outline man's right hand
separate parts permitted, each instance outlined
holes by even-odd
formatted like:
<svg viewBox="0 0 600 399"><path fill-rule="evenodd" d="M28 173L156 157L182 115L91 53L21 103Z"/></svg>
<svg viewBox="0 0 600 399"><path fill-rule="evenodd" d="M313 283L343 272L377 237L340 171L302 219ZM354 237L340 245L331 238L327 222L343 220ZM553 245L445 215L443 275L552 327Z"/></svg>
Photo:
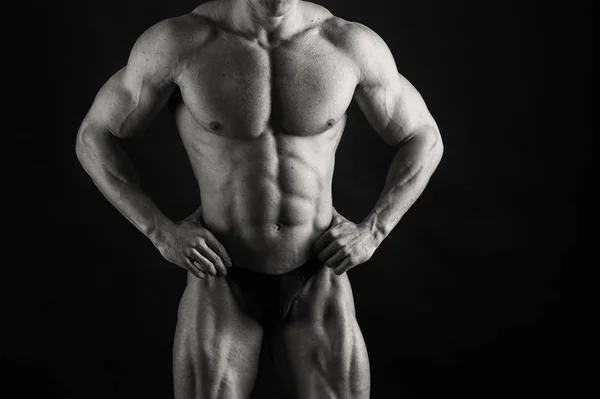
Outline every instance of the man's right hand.
<svg viewBox="0 0 600 399"><path fill-rule="evenodd" d="M213 234L194 218L190 217L180 222L162 226L154 241L155 245L165 259L174 264L187 270L196 277L201 279L205 278L207 274L213 276L223 276L227 274L227 268L232 266L231 260L224 247Z"/></svg>

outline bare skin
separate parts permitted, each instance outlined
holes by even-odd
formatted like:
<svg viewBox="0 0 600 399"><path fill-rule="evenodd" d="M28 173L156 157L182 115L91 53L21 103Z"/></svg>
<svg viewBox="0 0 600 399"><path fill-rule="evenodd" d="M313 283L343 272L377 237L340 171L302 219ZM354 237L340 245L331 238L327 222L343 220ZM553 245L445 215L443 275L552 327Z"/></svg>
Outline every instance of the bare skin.
<svg viewBox="0 0 600 399"><path fill-rule="evenodd" d="M189 14L159 22L139 37L125 66L104 84L79 129L76 150L82 165L108 200L150 239L166 260L188 271L188 283L181 300L174 349L175 398L248 398L253 387L264 333L262 326L242 309L226 276L230 266L271 274L287 273L316 256L325 266L308 281L285 320L270 332L268 344L290 390L290 398L368 398L370 385L368 354L355 316L351 287L345 271L367 261L423 190L442 157L443 147L438 127L415 88L399 74L390 51L378 35L363 25L342 20L316 4L295 0L222 0L204 4ZM170 221L141 189L134 170L118 141L141 133L169 100L200 189L201 207L183 222ZM336 212L332 204L331 187L336 149L346 124L346 110L354 98L376 132L389 144L399 146L380 197L363 222L353 223Z"/></svg>

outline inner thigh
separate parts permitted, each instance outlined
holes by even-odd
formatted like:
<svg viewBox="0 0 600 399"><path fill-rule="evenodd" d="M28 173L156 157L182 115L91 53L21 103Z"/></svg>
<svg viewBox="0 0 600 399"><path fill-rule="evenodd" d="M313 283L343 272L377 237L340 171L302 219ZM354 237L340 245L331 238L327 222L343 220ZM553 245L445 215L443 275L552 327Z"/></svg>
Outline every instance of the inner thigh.
<svg viewBox="0 0 600 399"><path fill-rule="evenodd" d="M188 276L188 284L179 304L178 319L174 343L173 366L175 399L217 398L224 399L249 398L256 378L262 341L262 329L257 322L243 312L234 298L228 283L225 277L209 277L203 280Z"/></svg>
<svg viewBox="0 0 600 399"><path fill-rule="evenodd" d="M277 367L290 390L290 396L304 399L317 398L338 398L359 399L368 398L370 387L369 362L365 343L356 318L351 286L346 274L338 276L329 268L323 267L307 284L297 297L286 320L275 328L269 335L268 344Z"/></svg>

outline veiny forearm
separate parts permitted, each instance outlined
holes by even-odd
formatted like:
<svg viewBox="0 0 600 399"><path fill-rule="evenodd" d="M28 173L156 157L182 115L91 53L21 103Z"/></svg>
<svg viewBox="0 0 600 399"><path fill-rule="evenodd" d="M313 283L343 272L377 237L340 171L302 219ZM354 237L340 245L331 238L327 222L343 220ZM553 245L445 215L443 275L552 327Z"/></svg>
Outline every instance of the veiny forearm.
<svg viewBox="0 0 600 399"><path fill-rule="evenodd" d="M92 127L82 128L77 137L76 150L78 158L85 170L102 193L133 225L145 235L153 240L158 228L171 222L158 208L154 202L144 193L139 184L139 179L131 161L119 143L117 138L108 131Z"/></svg>
<svg viewBox="0 0 600 399"><path fill-rule="evenodd" d="M388 235L398 223L402 217L422 193L432 175L440 161L443 151L443 144L437 128L430 127L415 135L401 145L389 169L384 187L380 196L372 210L363 221L370 229L375 238L380 242Z"/></svg>

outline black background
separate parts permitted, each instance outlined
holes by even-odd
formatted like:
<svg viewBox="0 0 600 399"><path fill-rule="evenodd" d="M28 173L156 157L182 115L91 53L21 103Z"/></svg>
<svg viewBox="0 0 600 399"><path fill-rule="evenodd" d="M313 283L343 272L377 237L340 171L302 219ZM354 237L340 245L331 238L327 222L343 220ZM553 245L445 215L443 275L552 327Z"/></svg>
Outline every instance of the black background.
<svg viewBox="0 0 600 399"><path fill-rule="evenodd" d="M343 19L361 22L380 34L393 52L400 72L419 89L440 127L445 145L445 156L426 190L369 262L349 272L354 290L357 313L370 354L373 398L436 398L441 396L534 398L552 394L570 397L584 389L591 346L592 306L595 230L591 169L594 141L591 117L593 50L592 2L366 1L318 1ZM2 285L4 322L1 355L10 372L2 376L21 393L15 397L98 398L171 398L171 348L178 302L185 283L185 273L163 260L153 246L104 199L78 164L74 152L75 134L99 87L124 64L135 39L156 21L193 10L198 1L113 0L47 4L11 14L20 27L5 39L16 47L8 59L7 85L15 85L8 118L16 122L4 136L17 138L17 144L3 147L8 166L6 217L13 223L5 247L7 276ZM147 191L168 216L178 220L194 210L200 200L190 167L169 112L161 112L145 137L126 143ZM371 129L354 103L338 153L334 182L334 203L340 212L356 222L366 215L378 196L394 152ZM256 398L279 397L267 362L257 385Z"/></svg>

